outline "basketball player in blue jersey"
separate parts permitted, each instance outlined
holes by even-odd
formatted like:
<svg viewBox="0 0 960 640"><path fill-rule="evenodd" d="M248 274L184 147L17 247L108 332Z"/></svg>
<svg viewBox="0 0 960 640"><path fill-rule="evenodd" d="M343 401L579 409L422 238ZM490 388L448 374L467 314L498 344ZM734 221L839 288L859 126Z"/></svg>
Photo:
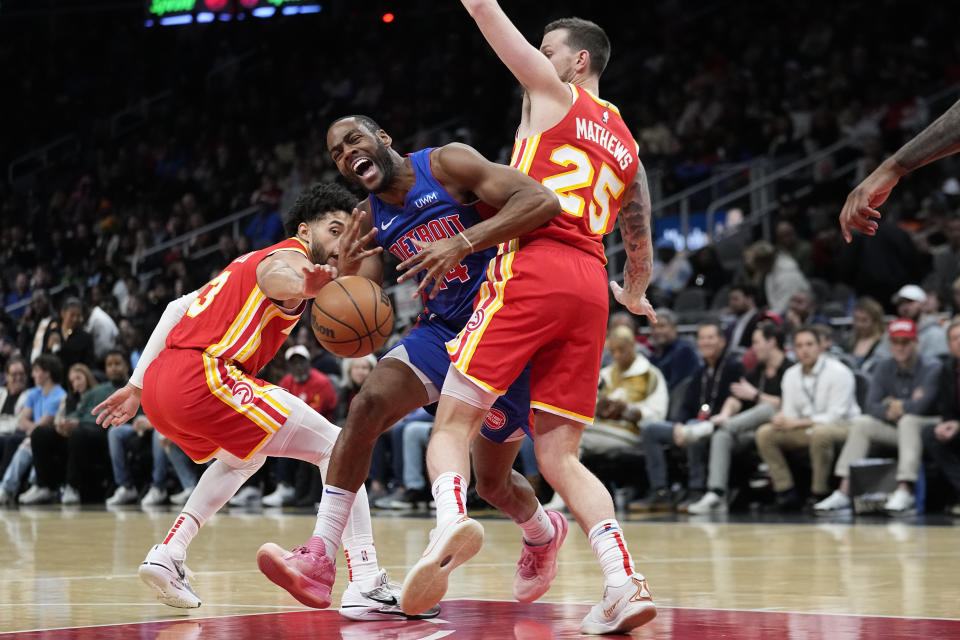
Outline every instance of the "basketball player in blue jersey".
<svg viewBox="0 0 960 640"><path fill-rule="evenodd" d="M437 401L451 362L444 344L458 335L473 314L473 302L498 245L544 224L561 211L558 199L550 190L510 167L489 162L471 147L456 143L403 156L393 149L391 137L368 116L344 116L329 126L327 146L342 176L370 192L340 240L338 267L340 275L360 275L381 282L384 249L403 261L415 255L429 243L432 253L448 251L456 266L434 282L422 282L424 309L412 331L397 345L382 357L351 404L347 419L331 455L314 538L322 538L325 555L334 561L354 498L368 475L372 451L378 437L412 410ZM524 374L490 410L476 445L478 455L496 459L478 464L478 489L486 483L489 493L514 492L536 507L525 513L506 513L523 527L525 540L549 542L565 533L567 524L561 515L563 533L554 528L555 518L546 516L526 478L511 469L525 433L529 433L529 379Z"/></svg>

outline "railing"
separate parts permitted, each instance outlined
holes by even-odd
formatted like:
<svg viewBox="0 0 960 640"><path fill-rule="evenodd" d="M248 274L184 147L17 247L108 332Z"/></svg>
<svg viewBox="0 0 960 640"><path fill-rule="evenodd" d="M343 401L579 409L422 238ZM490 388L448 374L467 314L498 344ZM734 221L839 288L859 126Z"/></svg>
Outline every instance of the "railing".
<svg viewBox="0 0 960 640"><path fill-rule="evenodd" d="M8 182L12 185L19 181L33 177L38 173L63 160L76 157L80 149L80 142L76 135L71 134L57 139L47 144L32 150L14 159L8 166Z"/></svg>

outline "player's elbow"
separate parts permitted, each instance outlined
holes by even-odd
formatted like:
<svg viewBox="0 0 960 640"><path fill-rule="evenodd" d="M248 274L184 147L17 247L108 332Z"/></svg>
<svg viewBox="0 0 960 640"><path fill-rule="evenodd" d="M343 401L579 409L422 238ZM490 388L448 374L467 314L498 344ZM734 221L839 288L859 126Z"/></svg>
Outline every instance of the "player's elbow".
<svg viewBox="0 0 960 640"><path fill-rule="evenodd" d="M535 208L540 214L544 221L551 219L561 213L562 209L557 195L552 191L544 187L539 187L532 196L535 203Z"/></svg>
<svg viewBox="0 0 960 640"><path fill-rule="evenodd" d="M461 0L468 13L475 19L482 17L483 12L489 10L496 4L494 0Z"/></svg>

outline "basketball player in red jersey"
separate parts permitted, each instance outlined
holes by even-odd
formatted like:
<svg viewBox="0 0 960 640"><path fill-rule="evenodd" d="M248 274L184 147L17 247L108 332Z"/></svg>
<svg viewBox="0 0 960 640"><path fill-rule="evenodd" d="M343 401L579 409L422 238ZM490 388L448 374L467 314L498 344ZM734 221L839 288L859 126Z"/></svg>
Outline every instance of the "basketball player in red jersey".
<svg viewBox="0 0 960 640"><path fill-rule="evenodd" d="M482 526L466 516L464 493L468 478L470 446L489 407L529 361L536 455L544 477L560 494L587 535L607 578L603 597L582 622L581 632L594 634L624 632L648 622L657 614L643 576L635 571L607 489L578 461L578 445L585 424L592 421L608 312L603 235L611 231L618 213L627 252L624 289L611 282L616 299L633 312L655 317L644 294L652 271L649 194L634 140L615 106L598 97L599 78L609 56L609 42L601 27L575 17L548 24L539 52L530 45L493 0L462 0L489 43L526 90L512 164L557 193L563 212L541 227L506 244L490 268L493 275L479 292L471 322L448 347L453 363L444 384L427 457L437 508L437 524L426 552L410 572L402 590L401 607L409 613L425 610L444 596L449 572L477 552L482 541ZM438 243L400 265L413 271L427 270L428 279L449 270L448 248ZM556 570L556 550L524 549L531 555L529 571Z"/></svg>
<svg viewBox="0 0 960 640"><path fill-rule="evenodd" d="M153 333L128 384L93 409L103 427L128 422L141 403L153 426L199 463L214 458L163 541L151 549L139 570L140 578L157 591L159 600L172 607L191 608L202 604L186 578L184 563L187 547L200 528L270 456L294 458L317 464L324 473L339 429L289 391L256 378L256 374L276 354L316 293L335 276L338 242L357 200L337 184L320 184L305 192L288 213L285 227L290 238L272 246L237 258L201 289L170 303ZM366 494L361 492L354 504L343 539L351 581L343 597L341 614L355 620L396 619L401 613L396 603L396 591L377 564ZM258 563L266 575L308 607L326 608L330 603L335 563L324 554L322 537L315 537L289 554L278 547L258 556Z"/></svg>

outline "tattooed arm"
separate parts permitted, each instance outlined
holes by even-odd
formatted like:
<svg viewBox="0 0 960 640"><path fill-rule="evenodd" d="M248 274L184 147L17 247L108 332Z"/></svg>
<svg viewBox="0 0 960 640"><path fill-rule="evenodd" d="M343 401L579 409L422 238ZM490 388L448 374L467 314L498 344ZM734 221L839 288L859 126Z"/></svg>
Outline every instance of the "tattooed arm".
<svg viewBox="0 0 960 640"><path fill-rule="evenodd" d="M647 315L651 320L655 320L655 314L645 294L652 273L653 261L651 231L651 206L645 171L641 163L634 180L626 192L618 217L619 224L627 256L624 272L625 285L622 289L616 282L609 283L616 299L636 315Z"/></svg>
<svg viewBox="0 0 960 640"><path fill-rule="evenodd" d="M922 166L960 150L960 100L929 126L901 147L896 153L881 164L848 195L840 216L840 222L844 237L848 243L852 240L851 230L857 230L869 235L875 235L877 223L873 218L879 219L882 215L875 209L884 202L900 177Z"/></svg>

